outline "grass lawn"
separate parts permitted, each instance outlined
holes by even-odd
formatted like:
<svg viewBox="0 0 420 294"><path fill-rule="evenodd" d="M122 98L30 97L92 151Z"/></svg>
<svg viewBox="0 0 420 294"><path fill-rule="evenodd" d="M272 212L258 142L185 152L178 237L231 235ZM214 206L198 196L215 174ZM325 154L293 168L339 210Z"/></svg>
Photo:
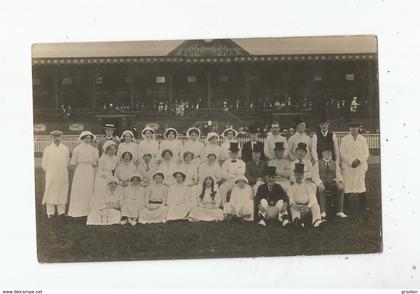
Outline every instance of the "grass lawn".
<svg viewBox="0 0 420 294"><path fill-rule="evenodd" d="M301 255L367 253L380 252L382 248L381 221L380 164L371 164L367 173L368 203L372 213L365 216L358 212L357 199L352 199L349 218L344 220L331 220L322 232L308 228L299 233L292 228L284 228L276 224L268 224L265 228L252 223L202 223L177 222L162 224L153 224L132 226L128 225L98 226L86 226L83 221L66 217L62 219L47 219L44 206L41 205L44 188L44 174L40 168L35 169L37 238L38 262L68 262L91 261L136 260L191 258L243 257Z"/></svg>

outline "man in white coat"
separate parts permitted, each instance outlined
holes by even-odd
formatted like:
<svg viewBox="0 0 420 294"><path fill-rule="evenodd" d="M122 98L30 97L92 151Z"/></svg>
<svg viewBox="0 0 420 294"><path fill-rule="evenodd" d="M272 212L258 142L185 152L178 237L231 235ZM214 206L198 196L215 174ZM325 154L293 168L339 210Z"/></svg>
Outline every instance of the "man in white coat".
<svg viewBox="0 0 420 294"><path fill-rule="evenodd" d="M50 218L55 215L56 209L59 217L65 213L65 206L67 202L68 186L69 185L68 174L69 152L68 147L61 143L60 137L64 133L56 129L49 134L53 136L53 141L50 145L46 147L43 153L42 164L42 168L46 173L45 190L42 204L46 206L47 216Z"/></svg>
<svg viewBox="0 0 420 294"><path fill-rule="evenodd" d="M365 177L368 167L367 160L369 156L369 150L366 138L359 134L360 123L352 122L349 126L350 133L341 139L340 152L342 160L342 171L344 186L344 208L345 210L349 208L349 200L350 194L358 194L360 209L367 210Z"/></svg>

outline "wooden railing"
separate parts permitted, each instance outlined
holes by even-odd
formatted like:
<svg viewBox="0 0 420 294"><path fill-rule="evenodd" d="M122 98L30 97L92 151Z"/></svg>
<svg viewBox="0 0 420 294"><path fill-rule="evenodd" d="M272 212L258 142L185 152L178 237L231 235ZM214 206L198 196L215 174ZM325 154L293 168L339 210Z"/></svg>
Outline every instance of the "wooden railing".
<svg viewBox="0 0 420 294"><path fill-rule="evenodd" d="M43 151L52 141L51 136L45 135L34 135L34 153L42 153ZM380 134L362 134L367 139L368 145L370 150L376 150L380 149ZM61 138L62 142L69 148L70 152L77 146L80 142L77 135L63 135ZM237 138L240 145L241 145L250 139L246 137ZM340 142L342 137L348 133L344 132L336 132L340 144ZM179 140L185 141L187 138L184 136L179 136ZM219 145L222 144L223 140L221 137L218 142ZM203 143L205 141L205 137L201 137L200 139ZM262 141L265 139L261 136L258 140ZM98 138L102 136L103 135L98 135ZM161 139L156 139L159 141Z"/></svg>

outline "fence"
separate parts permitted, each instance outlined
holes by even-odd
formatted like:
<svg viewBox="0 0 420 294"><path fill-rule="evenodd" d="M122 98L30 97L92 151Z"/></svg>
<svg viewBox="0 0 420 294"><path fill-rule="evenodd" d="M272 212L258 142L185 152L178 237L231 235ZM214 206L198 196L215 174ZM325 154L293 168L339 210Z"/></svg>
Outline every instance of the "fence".
<svg viewBox="0 0 420 294"><path fill-rule="evenodd" d="M34 152L39 154L43 152L43 150L52 142L51 136L45 135L34 135ZM376 150L380 149L380 134L362 134L367 139L368 145L370 150ZM63 135L61 138L62 142L68 147L70 152L81 142L78 139L78 135ZM342 132L336 132L337 137L340 143L342 137L348 133ZM250 139L247 137L242 137L237 140L239 143L241 145ZM186 136L179 136L179 139L183 141L186 140ZM205 137L201 137L200 141L205 142ZM220 138L218 143L221 144L224 139ZM265 138L261 138L258 140L262 140ZM99 135L98 137L103 136ZM157 140L160 141L160 139Z"/></svg>

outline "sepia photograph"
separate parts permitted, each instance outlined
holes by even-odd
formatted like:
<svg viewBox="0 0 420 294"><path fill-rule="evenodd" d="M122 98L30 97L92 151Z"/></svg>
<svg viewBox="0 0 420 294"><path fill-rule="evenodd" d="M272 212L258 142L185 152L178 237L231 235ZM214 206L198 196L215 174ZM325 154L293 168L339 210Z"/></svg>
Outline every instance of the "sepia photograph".
<svg viewBox="0 0 420 294"><path fill-rule="evenodd" d="M381 40L373 35L177 40L62 43L37 43L32 45L33 129L37 256L40 263L223 258L382 253L381 157L379 107L378 44Z"/></svg>

